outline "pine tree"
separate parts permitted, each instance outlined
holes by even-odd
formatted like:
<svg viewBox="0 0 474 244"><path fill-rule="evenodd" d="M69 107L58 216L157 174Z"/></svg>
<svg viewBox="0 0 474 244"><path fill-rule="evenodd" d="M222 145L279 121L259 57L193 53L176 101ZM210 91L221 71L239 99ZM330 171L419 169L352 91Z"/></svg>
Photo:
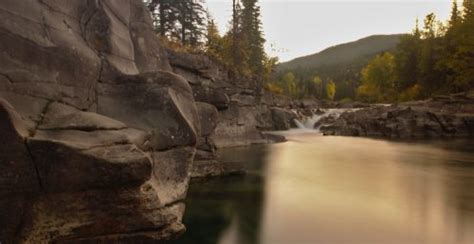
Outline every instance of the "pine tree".
<svg viewBox="0 0 474 244"><path fill-rule="evenodd" d="M177 10L175 5L174 5L172 0L146 0L145 3L150 11L152 15L153 23L155 30L159 33L161 37L169 37L175 27L177 16Z"/></svg>
<svg viewBox="0 0 474 244"><path fill-rule="evenodd" d="M189 45L192 46L197 46L201 44L205 35L206 25L205 21L206 17L206 12L202 5L203 3L202 1L192 0L181 0L174 3L177 7L178 11L178 20L180 31L180 36L179 38L183 46Z"/></svg>
<svg viewBox="0 0 474 244"><path fill-rule="evenodd" d="M166 37L173 40L179 40L183 45L198 46L202 41L205 34L206 24L205 22L206 12L203 7L203 2L194 0L181 0L177 1L169 0L147 0L147 5L152 14L155 28L161 37Z"/></svg>
<svg viewBox="0 0 474 244"><path fill-rule="evenodd" d="M224 39L220 36L219 31L214 19L209 15L208 14L207 20L208 18L207 31L206 38L207 40L205 46L205 50L208 55L218 59L221 60L223 59L224 43Z"/></svg>
<svg viewBox="0 0 474 244"><path fill-rule="evenodd" d="M419 76L418 80L420 85L423 87L423 95L427 97L438 91L445 81L446 77L445 73L441 67L438 64L442 56L442 40L438 37L443 33L437 25L436 16L432 13L427 15L424 21L424 27L421 33L422 39L422 45L420 53L418 68Z"/></svg>
<svg viewBox="0 0 474 244"><path fill-rule="evenodd" d="M416 26L412 34L407 35L402 37L394 53L395 57L396 88L398 91L402 91L416 84L418 80L418 66L420 53L421 43L421 34L418 25L418 18L416 21Z"/></svg>
<svg viewBox="0 0 474 244"><path fill-rule="evenodd" d="M461 22L461 17L459 9L458 10L457 0L453 0L452 3L452 7L450 19L448 25L448 33L450 32L454 32L459 26L459 25Z"/></svg>
<svg viewBox="0 0 474 244"><path fill-rule="evenodd" d="M247 50L248 54L248 62L253 74L257 75L257 77L261 77L263 73L264 65L265 54L264 47L265 39L263 38L262 25L260 18L260 8L257 4L257 0L243 0L242 23L242 34L244 46Z"/></svg>
<svg viewBox="0 0 474 244"><path fill-rule="evenodd" d="M448 22L446 34L445 33L444 38L441 38L442 44L441 53L441 57L437 64L439 70L444 74L445 78L444 84L442 89L446 92L447 91L452 91L453 87L452 85L454 81L455 77L455 71L452 66L452 60L454 60L459 43L459 28L462 22L461 14L458 8L457 1L453 0L451 14L450 18Z"/></svg>
<svg viewBox="0 0 474 244"><path fill-rule="evenodd" d="M233 17L230 23L231 28L229 30L224 36L223 40L224 44L223 59L226 64L231 68L231 74L248 76L252 74L249 67L248 58L248 54L247 50L245 46L243 35L243 28L242 7L239 1L235 1L233 7Z"/></svg>
<svg viewBox="0 0 474 244"><path fill-rule="evenodd" d="M459 27L458 39L459 43L458 43L456 52L453 59L450 64L450 67L455 71L455 77L453 83L456 91L459 91L474 87L474 0L464 0L463 7L462 22Z"/></svg>

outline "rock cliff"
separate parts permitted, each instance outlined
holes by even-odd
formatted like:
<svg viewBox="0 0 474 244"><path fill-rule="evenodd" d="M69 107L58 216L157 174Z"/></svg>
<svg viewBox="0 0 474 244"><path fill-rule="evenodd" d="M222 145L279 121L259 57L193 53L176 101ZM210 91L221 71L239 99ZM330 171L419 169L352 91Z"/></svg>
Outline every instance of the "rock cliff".
<svg viewBox="0 0 474 244"><path fill-rule="evenodd" d="M208 135L210 129L201 126L198 112L205 109L195 103L192 88L184 78L172 72L166 53L155 36L149 15L140 0L30 0L26 1L4 0L0 2L0 134L3 138L0 153L0 243L43 243L47 242L68 243L93 242L145 242L170 238L184 231L181 219L184 209L183 201L188 187L196 145L202 135Z"/></svg>
<svg viewBox="0 0 474 244"><path fill-rule="evenodd" d="M260 131L267 130L290 129L294 117L290 109L295 106L289 98L272 94L256 89L258 86L255 80L239 76L232 76L227 68L216 60L204 55L168 50L169 61L173 71L185 78L192 88L194 98L198 103L198 110L202 121L201 135L198 141L193 176L198 177L242 172L243 168L237 164L220 162L216 161L216 149L228 147L246 146L253 144L269 143L284 140L283 137L265 135Z"/></svg>

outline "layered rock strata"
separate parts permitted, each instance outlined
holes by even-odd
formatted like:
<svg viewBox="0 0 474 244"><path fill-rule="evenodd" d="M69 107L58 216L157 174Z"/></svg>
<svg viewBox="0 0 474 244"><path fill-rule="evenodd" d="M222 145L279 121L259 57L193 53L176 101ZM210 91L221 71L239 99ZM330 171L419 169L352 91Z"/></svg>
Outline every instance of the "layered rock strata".
<svg viewBox="0 0 474 244"><path fill-rule="evenodd" d="M148 12L140 0L71 0L67 1L49 0L33 0L23 1L5 0L0 2L0 132L2 139L0 166L0 243L15 243L149 242L171 238L185 230L181 220L184 209L182 201L185 197L192 168L192 163L201 132L198 112L191 87L185 79L173 73L166 54L155 35Z"/></svg>

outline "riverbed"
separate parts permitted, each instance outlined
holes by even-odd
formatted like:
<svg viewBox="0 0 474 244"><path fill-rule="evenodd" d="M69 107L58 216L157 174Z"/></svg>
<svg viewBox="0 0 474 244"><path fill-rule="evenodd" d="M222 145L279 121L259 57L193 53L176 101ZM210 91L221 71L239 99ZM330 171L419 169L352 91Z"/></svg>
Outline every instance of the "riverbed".
<svg viewBox="0 0 474 244"><path fill-rule="evenodd" d="M318 134L295 131L286 134L288 142L279 144L233 149L222 151L220 156L222 160L243 162L248 168L248 175L193 181L189 190L184 221L188 231L175 243L269 244L342 243L398 243L474 244L474 141L465 140L409 141L391 141L375 139L344 137L325 137Z"/></svg>

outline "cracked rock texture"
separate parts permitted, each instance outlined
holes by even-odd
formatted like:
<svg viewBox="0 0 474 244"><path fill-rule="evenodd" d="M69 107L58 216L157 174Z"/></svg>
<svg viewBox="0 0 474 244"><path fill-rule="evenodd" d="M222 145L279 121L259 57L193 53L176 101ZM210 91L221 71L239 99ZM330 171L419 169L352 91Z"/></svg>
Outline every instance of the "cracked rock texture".
<svg viewBox="0 0 474 244"><path fill-rule="evenodd" d="M0 5L0 133L2 137L0 151L0 243L7 243L143 243L172 238L183 232L185 228L181 222L184 206L182 202L186 194L196 147L202 136L209 136L213 127L202 127L192 88L186 79L173 72L166 53L155 36L149 15L141 0L1 0Z"/></svg>
<svg viewBox="0 0 474 244"><path fill-rule="evenodd" d="M276 130L281 129L278 123L272 116L272 109L276 107L288 112L297 106L289 98L269 93L258 89L257 81L250 78L232 75L226 67L215 60L207 56L167 50L170 64L174 72L182 76L192 86L194 99L198 102L198 112L205 121L202 130L204 132L198 142L197 160L214 160L213 154L213 148L222 148L274 142L274 138L270 139L260 132L264 130ZM209 127L215 127L212 133Z"/></svg>
<svg viewBox="0 0 474 244"><path fill-rule="evenodd" d="M284 137L278 136L270 136L260 132L264 130L282 130L290 128L293 118L296 118L290 110L296 106L289 98L272 94L258 89L257 80L246 77L232 75L226 67L217 61L204 55L167 50L170 64L174 72L182 76L192 88L194 98L197 102L198 113L201 123L200 133L197 142L197 150L194 163L192 177L200 177L217 176L231 174L238 174L246 172L244 166L236 162L222 162L217 158L216 151L221 148L243 146L284 141ZM273 110L282 111L275 116Z"/></svg>
<svg viewBox="0 0 474 244"><path fill-rule="evenodd" d="M379 137L409 139L446 138L470 138L474 137L474 91L442 96L437 96L429 100L403 103L389 106L377 106L344 113L331 125L322 126L321 131L326 135L362 136L371 137Z"/></svg>

